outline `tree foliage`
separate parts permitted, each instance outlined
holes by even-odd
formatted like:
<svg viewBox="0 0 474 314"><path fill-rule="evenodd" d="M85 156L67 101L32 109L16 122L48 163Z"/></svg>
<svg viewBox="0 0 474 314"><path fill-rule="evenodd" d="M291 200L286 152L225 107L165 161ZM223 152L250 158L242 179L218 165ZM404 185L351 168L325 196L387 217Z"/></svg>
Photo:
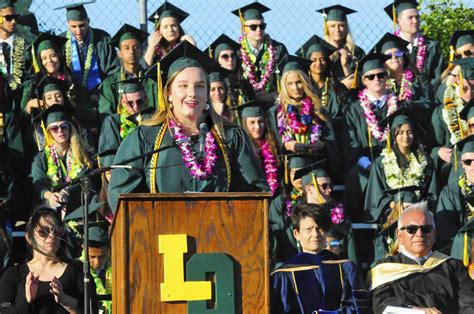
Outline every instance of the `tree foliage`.
<svg viewBox="0 0 474 314"><path fill-rule="evenodd" d="M448 59L449 53L449 47L450 39L454 31L459 30L463 30L474 29L474 9L469 8L460 0L456 1L452 0L428 0L426 4L422 5L421 14L421 28L424 34L431 38L440 42L443 52L444 57Z"/></svg>

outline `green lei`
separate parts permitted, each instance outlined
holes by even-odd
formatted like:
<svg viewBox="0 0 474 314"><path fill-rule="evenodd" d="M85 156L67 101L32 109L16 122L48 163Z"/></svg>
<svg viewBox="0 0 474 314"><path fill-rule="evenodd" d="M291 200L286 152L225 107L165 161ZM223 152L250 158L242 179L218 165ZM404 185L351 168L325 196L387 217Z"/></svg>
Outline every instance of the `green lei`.
<svg viewBox="0 0 474 314"><path fill-rule="evenodd" d="M105 287L98 273L92 268L90 268L90 273L94 281L96 287L96 291L97 295L101 295L112 294L112 270L111 261L110 258L106 265L105 282ZM112 301L101 301L102 305L105 309L105 313L112 313ZM83 262L85 261L85 255L83 250L80 260Z"/></svg>
<svg viewBox="0 0 474 314"><path fill-rule="evenodd" d="M408 167L403 169L398 165L394 151L387 151L386 147L381 154L383 156L382 163L386 179L386 182L390 189L394 189L414 185L418 186L422 184L424 180L425 169L428 164L428 162L423 151L420 148L417 153L419 159L418 161L414 153L409 153L410 162Z"/></svg>
<svg viewBox="0 0 474 314"><path fill-rule="evenodd" d="M466 174L464 173L459 177L458 182L459 187L462 195L466 196L472 193L473 192L468 181ZM474 208L470 204L466 202L466 206L467 218L468 220L472 218L474 215Z"/></svg>
<svg viewBox="0 0 474 314"><path fill-rule="evenodd" d="M79 161L74 158L70 149L68 149L67 154L67 167L65 167L56 150L53 145L43 147L44 151L47 161L47 176L51 181L53 187L58 185L62 182L62 178L65 182L68 179L75 179L82 169L82 166Z"/></svg>
<svg viewBox="0 0 474 314"><path fill-rule="evenodd" d="M25 39L19 36L15 36L13 43L13 52L11 58L12 68L11 75L9 78L9 84L12 90L17 90L21 85L21 80L25 66L24 54L25 46Z"/></svg>
<svg viewBox="0 0 474 314"><path fill-rule="evenodd" d="M94 53L94 34L92 28L89 28L90 36L87 52L86 59L84 63L83 76L82 86L87 87L88 75L92 64L92 60ZM66 35L67 39L66 47L65 51L66 65L72 70L72 53L71 32L67 31Z"/></svg>
<svg viewBox="0 0 474 314"><path fill-rule="evenodd" d="M464 107L464 102L458 95L457 89L460 87L453 85L447 87L443 98L444 104L442 111L442 117L450 133L450 140L451 144L455 144L464 138L468 133L468 126L467 121L460 118L459 113Z"/></svg>
<svg viewBox="0 0 474 314"><path fill-rule="evenodd" d="M120 135L122 139L123 139L128 136L128 134L136 128L136 126L134 123L127 119L128 115L129 117L128 113L125 113L123 112L119 114L120 122Z"/></svg>

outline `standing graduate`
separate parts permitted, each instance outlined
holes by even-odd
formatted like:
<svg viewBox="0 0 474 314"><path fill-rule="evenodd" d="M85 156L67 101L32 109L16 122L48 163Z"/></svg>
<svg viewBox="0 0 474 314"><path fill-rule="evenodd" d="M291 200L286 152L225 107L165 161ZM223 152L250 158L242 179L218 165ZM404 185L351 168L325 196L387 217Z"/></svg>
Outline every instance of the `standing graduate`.
<svg viewBox="0 0 474 314"><path fill-rule="evenodd" d="M358 97L348 108L345 117L342 142L343 155L345 159L345 166L347 173L345 178L346 186L344 193L344 202L348 207L354 221L362 220L363 201L370 172L372 168L372 164L379 155L383 148L382 143L386 141L390 130L388 126L383 128L378 125L379 121L393 113L400 107L398 97L387 89L386 85L387 75L385 68L385 62L390 57L379 54L369 54L357 64L361 76L364 89L359 92Z"/></svg>
<svg viewBox="0 0 474 314"><path fill-rule="evenodd" d="M348 14L356 13L356 11L341 5L336 5L316 10L323 15L324 21L324 37L327 42L338 49L337 52L331 55L331 66L335 80L339 81L345 85L348 89L351 88L355 70L357 62L361 60L365 55L364 51L356 45L351 34L347 18Z"/></svg>
<svg viewBox="0 0 474 314"><path fill-rule="evenodd" d="M114 169L110 180L108 198L111 209L115 211L119 194L134 192L182 192L186 191L205 192L264 191L268 190L264 175L252 151L249 139L242 128L222 120L208 104L209 80L207 73L210 69L212 60L187 41L183 41L160 62L165 84L160 97L163 104L153 117L131 132L122 143L118 150L114 162L118 164L132 157L136 157L161 147L173 144L177 146L149 156L145 156L129 164L133 169ZM207 123L209 129L205 134L203 151L198 151L200 130L197 123L199 119L199 124Z"/></svg>
<svg viewBox="0 0 474 314"><path fill-rule="evenodd" d="M110 42L111 45L118 48L117 55L121 62L120 70L109 76L103 81L99 88L100 92L99 99L99 105L98 109L101 115L109 115L117 113L117 109L121 102L121 97L120 84L115 84L117 82L140 77L150 106L156 108L157 90L157 85L154 80L145 76L145 69L141 63L143 53L142 46L142 41L146 39L147 33L127 24L125 24L119 29Z"/></svg>
<svg viewBox="0 0 474 314"><path fill-rule="evenodd" d="M222 69L221 71L217 71L209 73L210 85L210 93L209 97L210 103L213 108L220 116L229 121L233 121L238 124L241 124L236 115L233 116L231 110L232 104L228 95L229 90L223 73L221 73Z"/></svg>
<svg viewBox="0 0 474 314"><path fill-rule="evenodd" d="M245 95L251 95L256 92L256 100L264 100L271 101L276 98L277 84L277 75L275 73L280 62L286 58L288 54L287 48L282 44L271 38L265 31L267 25L264 20L263 13L269 11L269 8L257 2L254 2L231 12L235 15L239 17L242 30L242 34L239 40L240 45L239 56L241 65L242 77L251 85L251 90L247 91Z"/></svg>
<svg viewBox="0 0 474 314"><path fill-rule="evenodd" d="M385 7L385 11L393 21L394 34L409 42L408 48L409 52L410 63L414 65L414 69L421 75L425 75L431 84L434 91L438 86L441 74L444 68L444 63L441 48L438 42L427 37L420 32L420 18L418 8L419 4L414 0L398 0ZM398 23L399 29L395 29Z"/></svg>

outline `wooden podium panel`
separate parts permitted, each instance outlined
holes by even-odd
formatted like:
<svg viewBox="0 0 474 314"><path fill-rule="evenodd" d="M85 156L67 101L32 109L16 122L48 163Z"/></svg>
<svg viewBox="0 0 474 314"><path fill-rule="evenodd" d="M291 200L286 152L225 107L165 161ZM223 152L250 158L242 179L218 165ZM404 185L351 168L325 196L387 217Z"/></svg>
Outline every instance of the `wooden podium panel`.
<svg viewBox="0 0 474 314"><path fill-rule="evenodd" d="M185 263L195 253L226 253L234 262L235 297L236 313L269 313L269 252L268 201L269 193L168 193L164 194L125 194L120 196L119 205L112 228L113 298L113 313L187 313L187 302L162 302L160 294L160 283L164 281L163 254L159 254L158 235L171 234L188 234L188 252L183 258Z"/></svg>

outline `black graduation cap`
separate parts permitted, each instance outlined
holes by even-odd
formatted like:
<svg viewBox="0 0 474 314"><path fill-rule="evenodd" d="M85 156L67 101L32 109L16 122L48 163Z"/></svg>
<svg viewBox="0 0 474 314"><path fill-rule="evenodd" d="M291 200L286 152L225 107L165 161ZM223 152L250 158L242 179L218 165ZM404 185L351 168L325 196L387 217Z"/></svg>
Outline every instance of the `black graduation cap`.
<svg viewBox="0 0 474 314"><path fill-rule="evenodd" d="M124 93L128 94L129 93L133 93L141 91L144 91L143 81L146 77L136 77L132 78L127 78L129 79L114 82L111 84L119 84L119 89L120 93Z"/></svg>
<svg viewBox="0 0 474 314"><path fill-rule="evenodd" d="M341 22L347 21L347 15L358 12L347 7L340 5L334 5L332 6L326 7L318 10L316 11L324 15L326 15L325 20L328 21L343 21Z"/></svg>
<svg viewBox="0 0 474 314"><path fill-rule="evenodd" d="M455 49L467 44L474 44L474 30L456 30L451 37L450 41L450 45Z"/></svg>
<svg viewBox="0 0 474 314"><path fill-rule="evenodd" d="M327 58L333 53L339 49L334 47L317 35L313 35L310 39L303 44L295 53L298 56L303 58L310 59L312 52L321 52Z"/></svg>
<svg viewBox="0 0 474 314"><path fill-rule="evenodd" d="M231 110L236 110L240 112L242 120L243 118L254 117L258 117L265 116L265 113L267 109L271 106L271 103L259 101L257 100L252 100L245 103L231 108Z"/></svg>
<svg viewBox="0 0 474 314"><path fill-rule="evenodd" d="M384 128L388 125L389 125L391 130L392 130L404 124L409 124L413 127L414 126L414 122L412 118L410 117L409 113L408 108L404 107L400 108L399 108L394 112L390 115L379 121L378 125L383 128Z"/></svg>
<svg viewBox="0 0 474 314"><path fill-rule="evenodd" d="M460 118L466 121L468 121L470 118L474 117L474 109L473 107L474 103L474 99L471 99L469 102L465 103L463 108L459 113Z"/></svg>
<svg viewBox="0 0 474 314"><path fill-rule="evenodd" d="M463 139L459 141L454 145L461 153L461 154L469 152L474 152L474 135L471 135L467 136Z"/></svg>
<svg viewBox="0 0 474 314"><path fill-rule="evenodd" d="M419 4L416 0L397 0L392 3L388 5L384 8L384 10L390 18L396 22L397 17L399 16L401 12L407 9L417 9Z"/></svg>
<svg viewBox="0 0 474 314"><path fill-rule="evenodd" d="M178 22L181 23L189 16L189 14L167 1L165 1L159 8L155 10L153 14L148 17L148 20L155 23L155 27L161 22L163 18L170 17L176 18Z"/></svg>
<svg viewBox="0 0 474 314"><path fill-rule="evenodd" d="M0 0L0 9L11 7L14 7L16 2L18 1L16 0Z"/></svg>
<svg viewBox="0 0 474 314"><path fill-rule="evenodd" d="M155 108L151 107L146 107L138 112L127 117L127 119L137 125L140 125L142 121L146 119L152 115L155 111Z"/></svg>
<svg viewBox="0 0 474 314"><path fill-rule="evenodd" d="M36 53L38 53L44 50L49 49L53 49L57 51L61 51L62 48L67 41L67 38L59 36L57 36L48 32L45 32L41 33L36 37L32 43L32 47L34 47L35 54Z"/></svg>
<svg viewBox="0 0 474 314"><path fill-rule="evenodd" d="M452 64L459 65L461 68L460 75L463 79L470 80L474 80L474 57L467 57L469 58L465 58L457 59L451 62Z"/></svg>
<svg viewBox="0 0 474 314"><path fill-rule="evenodd" d="M70 111L66 106L55 104L46 109L42 111L34 118L33 117L33 121L37 122L42 121L46 127L50 124L55 122L62 121L66 121L64 120L70 121L70 115L71 117Z"/></svg>
<svg viewBox="0 0 474 314"><path fill-rule="evenodd" d="M124 24L117 32L112 38L110 41L110 44L119 47L121 42L128 39L135 39L139 41L140 43L146 40L148 35L149 34L145 32L128 24Z"/></svg>
<svg viewBox="0 0 474 314"><path fill-rule="evenodd" d="M292 55L288 55L287 61L284 65L282 70L282 74L288 71L294 71L299 70L305 73L308 73L310 66L312 62L310 60L296 56Z"/></svg>
<svg viewBox="0 0 474 314"><path fill-rule="evenodd" d="M80 206L77 208L66 216L65 215L64 221L73 221L82 220L83 216L83 210L82 206ZM90 203L89 204L89 215L90 215L98 211L105 203L106 202L100 202L97 197L97 195L94 195L91 199Z"/></svg>
<svg viewBox="0 0 474 314"><path fill-rule="evenodd" d="M225 78L224 74L220 71L214 71L209 74L209 79L210 83L219 82L225 82Z"/></svg>
<svg viewBox="0 0 474 314"><path fill-rule="evenodd" d="M390 59L390 57L379 53L370 53L360 60L357 67L359 72L360 72L361 77L367 72L371 70L378 69L378 68L385 69L385 62Z"/></svg>
<svg viewBox="0 0 474 314"><path fill-rule="evenodd" d="M270 9L262 4L258 2L254 2L252 3L247 5L233 11L231 12L235 15L242 18L244 20L242 21L253 20L263 20L263 13L270 11Z"/></svg>
<svg viewBox="0 0 474 314"><path fill-rule="evenodd" d="M31 33L35 35L39 34L39 30L38 23L36 17L33 13L27 13L19 17L18 24L30 27L30 29Z"/></svg>
<svg viewBox="0 0 474 314"><path fill-rule="evenodd" d="M67 20L78 21L88 19L88 16L86 10L83 6L91 3L95 3L95 1L81 1L83 2L79 2L71 4L61 6L54 9L54 10L65 9L67 10Z"/></svg>
<svg viewBox="0 0 474 314"><path fill-rule="evenodd" d="M387 32L376 44L374 47L373 52L379 53L382 54L389 49L395 48L401 51L406 52L408 51L408 45L411 44L407 41L399 37Z"/></svg>
<svg viewBox="0 0 474 314"><path fill-rule="evenodd" d="M317 177L325 177L329 176L326 170L320 167L327 161L327 159L323 159L318 161L307 164L309 163L307 163L302 167L296 171L295 170L294 180L300 179L309 174L314 174L316 178Z"/></svg>
<svg viewBox="0 0 474 314"><path fill-rule="evenodd" d="M421 187L413 185L409 186L392 189L385 190L384 192L391 194L393 197L395 202L400 204L407 203L416 203L420 201L420 196L415 192L417 192L421 191Z"/></svg>
<svg viewBox="0 0 474 314"><path fill-rule="evenodd" d="M207 51L208 49L209 56L215 60L217 60L220 53L221 52L225 50L233 50L234 52L238 52L240 48L240 45L225 34L221 34L220 36L209 45Z"/></svg>

